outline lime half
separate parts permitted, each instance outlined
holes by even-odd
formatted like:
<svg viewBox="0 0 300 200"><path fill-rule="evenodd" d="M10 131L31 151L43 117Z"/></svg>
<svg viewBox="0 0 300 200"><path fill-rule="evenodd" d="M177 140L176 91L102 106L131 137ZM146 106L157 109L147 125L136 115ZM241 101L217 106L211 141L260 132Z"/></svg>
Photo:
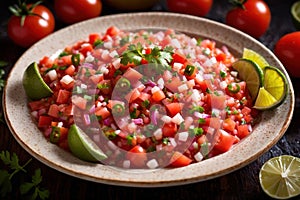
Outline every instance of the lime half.
<svg viewBox="0 0 300 200"><path fill-rule="evenodd" d="M300 194L300 160L299 158L287 155L282 155L284 156L275 157L267 161L262 167L260 171L259 176L260 184L264 192L273 198L280 199L285 199L289 198L294 197Z"/></svg>
<svg viewBox="0 0 300 200"><path fill-rule="evenodd" d="M243 53L243 54L242 58L250 60L256 63L260 68L264 69L264 67L269 65L267 61L266 62L265 58L255 51L247 48L244 48Z"/></svg>
<svg viewBox="0 0 300 200"><path fill-rule="evenodd" d="M51 96L53 92L49 86L45 83L39 72L37 63L35 62L34 62L28 66L25 71L23 75L23 81L22 79L23 85L23 86L28 97L32 100L37 100L42 98Z"/></svg>
<svg viewBox="0 0 300 200"><path fill-rule="evenodd" d="M291 13L294 25L296 29L300 30L300 1L296 1L291 7Z"/></svg>
<svg viewBox="0 0 300 200"><path fill-rule="evenodd" d="M86 161L95 162L100 161L107 158L107 157L103 152L89 137L89 136L84 133L79 127L74 124L70 127L68 134L68 144L70 149L73 154L74 155L80 159Z"/></svg>
<svg viewBox="0 0 300 200"><path fill-rule="evenodd" d="M233 63L232 67L237 71L240 79L245 81L247 85L247 87L250 93L252 100L255 100L259 91L259 88L262 87L264 81L263 78L263 72L261 68L254 62L248 59L245 59L243 58Z"/></svg>

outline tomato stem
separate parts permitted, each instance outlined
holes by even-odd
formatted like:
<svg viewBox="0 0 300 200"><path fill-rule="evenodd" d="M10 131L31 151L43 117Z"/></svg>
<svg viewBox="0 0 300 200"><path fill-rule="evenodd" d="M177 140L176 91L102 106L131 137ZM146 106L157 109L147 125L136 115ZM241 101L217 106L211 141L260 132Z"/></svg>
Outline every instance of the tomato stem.
<svg viewBox="0 0 300 200"><path fill-rule="evenodd" d="M18 17L21 17L21 26L23 26L26 18L26 16L37 16L43 19L44 19L44 17L40 15L33 12L33 9L38 5L42 3L42 1L39 1L33 4L30 4L29 7L26 3L26 0L22 1L23 0L18 0L18 4L12 5L14 6L9 6L9 8L8 8L12 13L14 15Z"/></svg>
<svg viewBox="0 0 300 200"><path fill-rule="evenodd" d="M245 2L246 4L247 0L229 0L229 4L230 3L233 5L237 7L239 7L243 9L245 9L244 4Z"/></svg>

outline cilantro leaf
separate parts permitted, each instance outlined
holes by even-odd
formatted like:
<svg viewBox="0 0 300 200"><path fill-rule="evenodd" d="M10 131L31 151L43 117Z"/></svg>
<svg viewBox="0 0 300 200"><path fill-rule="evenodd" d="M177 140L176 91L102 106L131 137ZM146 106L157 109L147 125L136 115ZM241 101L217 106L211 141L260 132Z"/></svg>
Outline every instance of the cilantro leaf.
<svg viewBox="0 0 300 200"><path fill-rule="evenodd" d="M10 179L10 174L5 170L0 170L0 197L2 197L2 198L6 196L6 195L12 191L12 185Z"/></svg>
<svg viewBox="0 0 300 200"><path fill-rule="evenodd" d="M30 197L30 199L37 199L38 197L41 199L47 199L49 196L49 191L45 189L40 188L39 184L42 182L41 170L39 169L37 169L32 177L32 178L31 182L26 182L20 185L20 193L23 195L29 195ZM33 190L33 193L31 193L29 192Z"/></svg>

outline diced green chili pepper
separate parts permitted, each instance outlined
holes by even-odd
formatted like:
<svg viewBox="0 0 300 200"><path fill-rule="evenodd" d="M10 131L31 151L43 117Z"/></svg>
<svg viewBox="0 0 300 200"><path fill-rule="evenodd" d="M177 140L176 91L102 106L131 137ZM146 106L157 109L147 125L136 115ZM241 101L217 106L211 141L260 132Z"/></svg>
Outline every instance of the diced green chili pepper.
<svg viewBox="0 0 300 200"><path fill-rule="evenodd" d="M227 86L229 92L234 93L238 93L240 91L240 87L239 84L234 84L236 88L235 89L232 83Z"/></svg>
<svg viewBox="0 0 300 200"><path fill-rule="evenodd" d="M117 87L123 90L129 90L131 85L130 81L126 78L123 77L119 79L117 85Z"/></svg>
<svg viewBox="0 0 300 200"><path fill-rule="evenodd" d="M51 143L55 143L55 144L59 142L60 137L61 133L60 132L60 128L58 127L52 127L52 130L50 134L50 141Z"/></svg>
<svg viewBox="0 0 300 200"><path fill-rule="evenodd" d="M125 107L121 104L115 104L112 108L112 114L115 115L120 116L124 115L125 111Z"/></svg>
<svg viewBox="0 0 300 200"><path fill-rule="evenodd" d="M188 76L190 76L194 73L195 69L195 66L189 65L187 65L184 71L184 74Z"/></svg>
<svg viewBox="0 0 300 200"><path fill-rule="evenodd" d="M72 63L75 67L79 66L80 62L80 54L73 54L71 58Z"/></svg>

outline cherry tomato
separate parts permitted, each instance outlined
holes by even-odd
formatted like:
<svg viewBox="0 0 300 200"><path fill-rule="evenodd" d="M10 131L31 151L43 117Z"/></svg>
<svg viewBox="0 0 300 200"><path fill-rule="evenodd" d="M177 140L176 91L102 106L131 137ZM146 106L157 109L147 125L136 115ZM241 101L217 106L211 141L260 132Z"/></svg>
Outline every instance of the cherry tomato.
<svg viewBox="0 0 300 200"><path fill-rule="evenodd" d="M169 11L174 12L189 14L202 17L203 16L205 16L210 10L213 3L213 0L179 0L167 0L167 6L169 10Z"/></svg>
<svg viewBox="0 0 300 200"><path fill-rule="evenodd" d="M28 47L44 37L52 33L55 27L55 21L54 17L52 13L49 9L42 5L27 5L23 3L18 7L21 9L20 14L24 16L15 16L19 12L14 12L14 15L9 19L8 24L8 36L18 45L24 47ZM26 17L22 25L22 17Z"/></svg>
<svg viewBox="0 0 300 200"><path fill-rule="evenodd" d="M71 24L82 21L88 19L96 17L100 15L102 10L102 4L101 0L55 0L54 3L54 9L56 14L59 19L65 23L70 24Z"/></svg>
<svg viewBox="0 0 300 200"><path fill-rule="evenodd" d="M300 77L300 68L299 63L300 53L299 48L300 50L300 31L296 31L298 32L289 33L280 38L275 45L274 52L275 54L279 59L285 67L290 75L294 77Z"/></svg>
<svg viewBox="0 0 300 200"><path fill-rule="evenodd" d="M256 38L258 38L264 34L267 30L269 26L271 19L271 14L270 10L268 6L264 1L260 0L248 0L246 1L238 1L241 5L229 11L226 16L226 24L227 24L240 30Z"/></svg>

